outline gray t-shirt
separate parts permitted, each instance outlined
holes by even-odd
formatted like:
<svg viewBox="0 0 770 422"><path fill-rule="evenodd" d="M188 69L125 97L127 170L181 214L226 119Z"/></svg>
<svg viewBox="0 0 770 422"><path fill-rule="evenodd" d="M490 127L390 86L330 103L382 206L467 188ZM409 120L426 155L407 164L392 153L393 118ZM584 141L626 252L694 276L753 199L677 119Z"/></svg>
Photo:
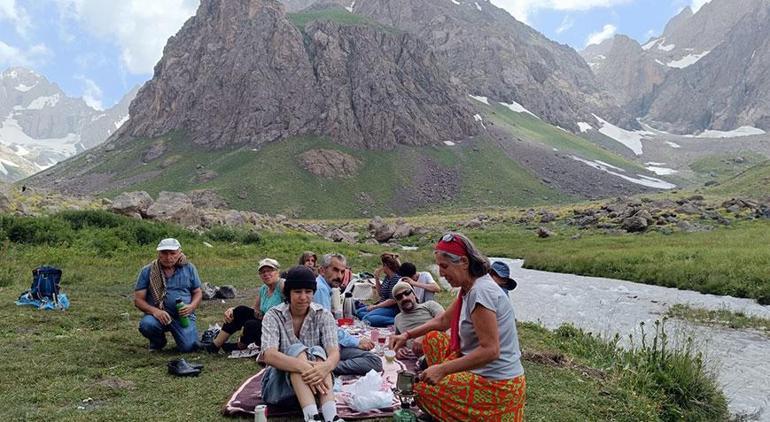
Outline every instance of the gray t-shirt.
<svg viewBox="0 0 770 422"><path fill-rule="evenodd" d="M396 315L394 323L395 329L397 334L403 333L409 330L417 327L432 319L437 315L444 312L444 308L438 303L434 301L428 301L428 302L417 304L412 312L403 312L403 311Z"/></svg>
<svg viewBox="0 0 770 422"><path fill-rule="evenodd" d="M481 306L496 313L500 345L500 355L498 359L481 368L470 370L476 374L494 380L501 380L514 378L524 373L520 360L521 355L520 351L513 307L508 297L500 288L489 275L484 275L476 280L473 286L464 297L460 318L461 351L463 355L469 354L479 346L479 341L471 319L471 313L477 306Z"/></svg>

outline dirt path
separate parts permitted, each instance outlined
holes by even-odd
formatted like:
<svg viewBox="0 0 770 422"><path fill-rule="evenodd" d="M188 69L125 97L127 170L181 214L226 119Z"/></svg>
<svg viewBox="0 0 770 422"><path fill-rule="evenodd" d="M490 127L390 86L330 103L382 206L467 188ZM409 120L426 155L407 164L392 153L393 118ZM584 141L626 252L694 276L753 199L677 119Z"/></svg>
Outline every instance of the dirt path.
<svg viewBox="0 0 770 422"><path fill-rule="evenodd" d="M710 295L618 280L553 273L521 269L522 260L507 260L511 265L512 275L518 282L518 287L512 294L517 320L539 322L550 328L555 328L568 321L583 329L612 336L616 332L627 338L628 333L639 334L639 323L644 321L648 326L663 315L673 304L687 304L693 307L709 309L725 309L770 319L770 306L761 306L752 300ZM748 330L736 330L707 326L676 320L668 324L672 335L692 335L717 373L729 401L730 411L749 420L770 421L770 337Z"/></svg>

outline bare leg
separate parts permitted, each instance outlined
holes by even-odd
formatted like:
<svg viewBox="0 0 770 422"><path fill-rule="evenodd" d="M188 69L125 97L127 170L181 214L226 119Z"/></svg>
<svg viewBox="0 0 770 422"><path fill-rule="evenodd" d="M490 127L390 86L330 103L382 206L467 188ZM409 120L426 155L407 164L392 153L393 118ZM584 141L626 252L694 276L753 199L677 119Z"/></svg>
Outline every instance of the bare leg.
<svg viewBox="0 0 770 422"><path fill-rule="evenodd" d="M303 408L309 405L316 405L315 397L309 386L302 380L302 375L299 373L290 373L290 380L295 393L301 407ZM304 352L296 357L301 360L307 361L307 356Z"/></svg>
<svg viewBox="0 0 770 422"><path fill-rule="evenodd" d="M231 334L228 333L222 330L220 330L216 337L212 342L216 347L221 348L224 343L228 340Z"/></svg>

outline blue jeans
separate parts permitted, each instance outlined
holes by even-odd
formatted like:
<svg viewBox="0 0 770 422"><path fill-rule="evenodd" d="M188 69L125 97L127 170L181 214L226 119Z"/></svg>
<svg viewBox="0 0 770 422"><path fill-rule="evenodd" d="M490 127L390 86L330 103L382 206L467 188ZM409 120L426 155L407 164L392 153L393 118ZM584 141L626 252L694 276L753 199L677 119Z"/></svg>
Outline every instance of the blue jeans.
<svg viewBox="0 0 770 422"><path fill-rule="evenodd" d="M290 373L269 366L266 371L262 380L262 397L265 403L273 405L280 405L290 407L299 405L297 398L290 380ZM290 346L285 355L292 357L297 357L302 353L307 352L307 357L309 361L322 360L326 360L327 356L325 350L319 346L314 346L310 348L301 343L295 343Z"/></svg>
<svg viewBox="0 0 770 422"><path fill-rule="evenodd" d="M170 331L176 343L178 351L183 353L195 351L197 344L197 331L195 314L189 316L190 323L187 328L183 328L177 319L173 319L169 325L164 326L153 315L144 315L139 324L139 332L150 341L150 349L159 350L163 348L167 344L166 332Z"/></svg>
<svg viewBox="0 0 770 422"><path fill-rule="evenodd" d="M372 311L368 312L365 307L363 307L356 310L356 316L363 321L374 327L386 327L394 324L394 318L397 313L397 308L389 307L376 309Z"/></svg>

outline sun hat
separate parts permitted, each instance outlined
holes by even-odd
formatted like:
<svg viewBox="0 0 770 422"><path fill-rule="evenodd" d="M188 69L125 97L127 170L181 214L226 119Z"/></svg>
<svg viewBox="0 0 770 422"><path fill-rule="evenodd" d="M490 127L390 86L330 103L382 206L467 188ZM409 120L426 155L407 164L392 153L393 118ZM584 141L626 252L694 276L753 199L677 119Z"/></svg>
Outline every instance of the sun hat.
<svg viewBox="0 0 770 422"><path fill-rule="evenodd" d="M492 271L496 274L507 281L505 287L508 290L514 290L517 286L517 282L510 277L510 267L505 263L501 261L496 261L491 264Z"/></svg>
<svg viewBox="0 0 770 422"><path fill-rule="evenodd" d="M161 240L156 249L157 251L174 250L181 250L181 245L179 241L173 238L167 238L162 240Z"/></svg>
<svg viewBox="0 0 770 422"><path fill-rule="evenodd" d="M400 282L396 283L392 289L392 296L396 297L395 296L403 291L412 290L412 286L408 283L404 281L398 281Z"/></svg>

